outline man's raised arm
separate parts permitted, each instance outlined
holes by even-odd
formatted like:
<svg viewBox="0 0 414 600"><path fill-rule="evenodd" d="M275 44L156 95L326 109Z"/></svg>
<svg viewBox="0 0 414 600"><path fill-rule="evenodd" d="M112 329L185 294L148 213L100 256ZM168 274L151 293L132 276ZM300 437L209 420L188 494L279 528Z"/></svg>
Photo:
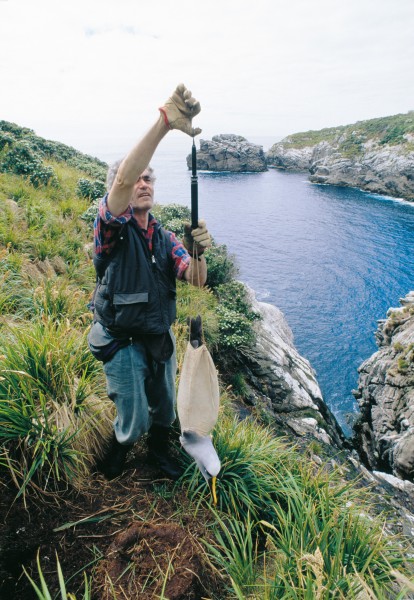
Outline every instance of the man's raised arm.
<svg viewBox="0 0 414 600"><path fill-rule="evenodd" d="M145 135L129 153L121 163L108 197L108 209L116 217L124 212L130 202L134 185L139 177L147 167L158 145L169 130L174 129L180 130L192 137L200 133L201 129L192 127L192 120L201 110L200 104L183 84L179 84L171 96L159 110L160 114L158 119Z"/></svg>

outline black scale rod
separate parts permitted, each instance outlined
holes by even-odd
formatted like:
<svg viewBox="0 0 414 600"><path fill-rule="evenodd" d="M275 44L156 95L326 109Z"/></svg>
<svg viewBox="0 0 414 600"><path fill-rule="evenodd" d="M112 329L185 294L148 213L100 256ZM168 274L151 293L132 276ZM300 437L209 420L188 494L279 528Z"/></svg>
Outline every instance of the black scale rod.
<svg viewBox="0 0 414 600"><path fill-rule="evenodd" d="M193 138L192 153L192 165L191 188L191 225L192 229L198 228L198 179L197 175L196 152L196 147Z"/></svg>

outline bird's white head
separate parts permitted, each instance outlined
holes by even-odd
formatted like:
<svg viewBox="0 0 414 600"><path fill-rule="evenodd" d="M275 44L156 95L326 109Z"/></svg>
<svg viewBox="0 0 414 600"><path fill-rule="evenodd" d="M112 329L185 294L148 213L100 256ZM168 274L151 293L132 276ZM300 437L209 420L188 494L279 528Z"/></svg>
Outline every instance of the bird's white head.
<svg viewBox="0 0 414 600"><path fill-rule="evenodd" d="M209 486L213 497L214 504L217 504L216 486L216 479L221 467L220 460L214 447L210 436L203 436L193 431L185 430L180 437L180 441L183 447L186 451L195 461L199 469Z"/></svg>

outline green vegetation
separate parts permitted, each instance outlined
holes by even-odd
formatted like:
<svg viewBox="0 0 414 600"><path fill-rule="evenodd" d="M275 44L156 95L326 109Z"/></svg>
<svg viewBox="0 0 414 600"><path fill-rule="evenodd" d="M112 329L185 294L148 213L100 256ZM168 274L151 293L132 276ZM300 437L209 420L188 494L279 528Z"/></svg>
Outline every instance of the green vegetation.
<svg viewBox="0 0 414 600"><path fill-rule="evenodd" d="M53 596L49 589L40 564L39 555L37 556L37 565L40 583L40 588L36 583L26 572L26 574L32 585L38 599L39 600L52 600ZM62 600L76 600L75 596L67 592L67 587L61 567L58 557L56 557L58 578L59 582L59 589ZM84 587L83 600L91 600L90 582L85 573L84 578Z"/></svg>
<svg viewBox="0 0 414 600"><path fill-rule="evenodd" d="M187 305L192 315L201 314L206 337L210 347L224 360L224 355L230 350L242 353L246 352L256 339L252 323L261 317L252 310L247 295L246 289L242 283L234 280L237 270L233 257L228 255L226 247L216 245L213 239L213 245L205 252L208 269L207 286L216 298L216 303L210 298L210 313L205 311L200 304L200 300L205 297L205 290L201 293L185 286L188 291L182 290L187 299ZM191 214L189 208L179 205L156 205L154 212L155 216L164 226L179 236L183 234L183 222L190 222Z"/></svg>
<svg viewBox="0 0 414 600"><path fill-rule="evenodd" d="M59 558L55 575L41 566L42 555L25 568L38 598L125 597L115 593L124 572L115 579L102 576L112 586L105 596L97 581L104 554L116 533L132 523L177 523L190 536L199 554L197 580L202 587L199 597L252 600L403 598L412 584L407 578L409 567L404 539L390 537L381 518L370 515L371 496L354 481L346 481L341 470L329 463L317 465L310 457L321 448L313 444L306 453L276 436L269 415L267 427L250 416L240 421L232 404L247 392L243 373L230 362L236 356L246 352L254 341L254 323L257 319L243 285L233 279L237 271L224 246L215 245L205 254L210 268L209 287L201 290L180 282L178 286L178 317L175 329L180 366L188 338L187 317L202 314L205 341L214 354L223 382L221 412L213 440L222 462L216 507L211 506L209 490L195 465L182 453L185 472L178 483L152 482L136 474L110 486L90 473L103 449L112 429L112 407L106 396L102 368L88 352L85 338L92 318L86 307L95 282L87 246L92 234L94 187L80 182L87 176L103 182L103 165L65 146L37 138L32 131L0 121L0 152L4 173L0 185L0 472L9 487L15 486L14 504L40 498L36 511L43 511L43 523L48 521L48 506L70 504L71 515L78 496L86 499L89 517L71 517L69 522L53 529L62 535L69 530L71 538L57 538ZM168 584L177 573L180 557L172 553L162 569L157 562L151 574L138 586L138 570L131 561L124 569L132 588L145 591L158 581L157 597L167 598ZM189 216L187 208L157 206L157 215L165 225L178 233ZM59 566L65 549L73 558L86 544L95 557L70 571ZM28 171L16 173L9 151L27 142ZM32 157L54 170L48 181L31 179ZM98 533L76 537L75 530L88 523L102 526ZM142 553L152 540L145 540L138 549ZM83 575L76 588L72 585L77 574ZM118 504L111 495L118 485ZM112 520L112 530L102 528Z"/></svg>
<svg viewBox="0 0 414 600"><path fill-rule="evenodd" d="M9 150L13 148L15 144L25 143L39 160L46 160L51 159L65 164L96 178L104 181L106 176L106 171L107 165L98 159L84 154L67 145L54 141L47 140L36 135L33 130L2 120L0 123L0 150Z"/></svg>
<svg viewBox="0 0 414 600"><path fill-rule="evenodd" d="M286 148L302 148L315 145L324 141L333 144L337 144L339 152L344 156L350 158L357 156L363 149L363 144L371 141L380 145L402 145L408 150L413 150L413 142L409 135L414 136L414 110L407 113L357 122L349 125L304 132L293 134L281 141Z"/></svg>

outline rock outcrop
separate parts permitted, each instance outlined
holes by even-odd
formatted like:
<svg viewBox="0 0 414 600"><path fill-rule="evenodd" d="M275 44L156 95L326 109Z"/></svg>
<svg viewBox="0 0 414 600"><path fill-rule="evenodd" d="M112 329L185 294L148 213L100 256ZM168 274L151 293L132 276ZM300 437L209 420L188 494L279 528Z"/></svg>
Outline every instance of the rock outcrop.
<svg viewBox="0 0 414 600"><path fill-rule="evenodd" d="M267 166L263 147L249 142L244 137L232 134L220 134L213 137L211 141L207 140L200 140L200 148L197 152L197 168L201 170L216 171L247 172L261 172L267 170ZM187 158L187 163L189 170L191 167L191 154Z"/></svg>
<svg viewBox="0 0 414 600"><path fill-rule="evenodd" d="M310 174L309 180L314 183L324 183L336 185L357 187L366 191L414 200L414 152L407 152L403 146L392 146L380 147L376 144L371 143L363 145L362 152L354 157L347 157L336 150L335 145L326 142L322 142L315 147L313 151L309 168Z"/></svg>
<svg viewBox="0 0 414 600"><path fill-rule="evenodd" d="M273 305L256 301L253 290L248 289L249 295L253 310L259 313L263 319L255 323L257 340L254 348L243 359L243 369L249 388L250 394L248 400L252 403L266 409L278 423L298 436L308 435L328 444L342 447L345 442L344 436L334 417L324 402L313 370L309 362L299 354L294 345L293 334L282 312Z"/></svg>
<svg viewBox="0 0 414 600"><path fill-rule="evenodd" d="M360 366L358 388L353 392L359 403L361 415L355 426L355 443L361 457L368 468L385 472L405 480L414 481L414 292L410 292L406 297L400 300L401 307L389 309L386 319L379 322L376 337L380 349Z"/></svg>
<svg viewBox="0 0 414 600"><path fill-rule="evenodd" d="M295 171L308 171L310 167L314 148L313 146L307 146L300 148L290 147L289 143L289 138L288 138L278 143L274 144L265 155L268 166Z"/></svg>
<svg viewBox="0 0 414 600"><path fill-rule="evenodd" d="M336 130L326 130L326 139L323 139L323 132L309 132L308 136L304 134L295 134L273 145L266 154L267 166L290 170L308 171L310 181L314 183L356 187L366 191L414 201L414 133L406 133L399 138L399 143L386 143L380 136L368 137L369 128L363 126L365 122L361 122L360 129L353 131L351 126L343 127Z"/></svg>

